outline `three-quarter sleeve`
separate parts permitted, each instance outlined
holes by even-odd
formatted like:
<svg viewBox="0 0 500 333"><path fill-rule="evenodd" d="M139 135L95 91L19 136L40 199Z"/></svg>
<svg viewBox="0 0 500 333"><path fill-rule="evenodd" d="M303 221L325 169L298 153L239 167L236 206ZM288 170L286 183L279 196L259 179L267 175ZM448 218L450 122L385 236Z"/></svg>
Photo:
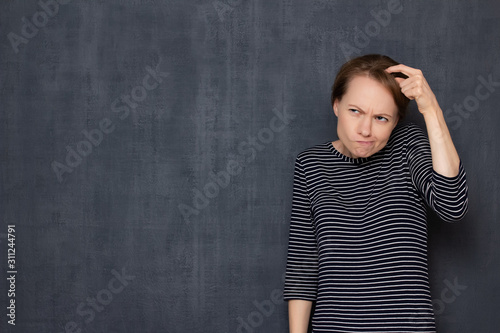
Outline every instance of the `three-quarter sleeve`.
<svg viewBox="0 0 500 333"><path fill-rule="evenodd" d="M429 141L421 129L414 125L409 128L407 147L407 160L413 183L420 193L428 206L435 211L438 216L443 220L447 222L453 222L462 219L468 211L468 189L466 179L466 174L461 160L460 162L458 175L454 177L449 177L439 174L433 169L431 151Z"/></svg>
<svg viewBox="0 0 500 333"><path fill-rule="evenodd" d="M295 163L292 207L290 223L290 229L286 273L286 277L284 289L284 300L296 299L309 300L313 301L316 300L318 275L318 262L317 245L311 217L311 203L308 195L306 179L303 166L298 156Z"/></svg>

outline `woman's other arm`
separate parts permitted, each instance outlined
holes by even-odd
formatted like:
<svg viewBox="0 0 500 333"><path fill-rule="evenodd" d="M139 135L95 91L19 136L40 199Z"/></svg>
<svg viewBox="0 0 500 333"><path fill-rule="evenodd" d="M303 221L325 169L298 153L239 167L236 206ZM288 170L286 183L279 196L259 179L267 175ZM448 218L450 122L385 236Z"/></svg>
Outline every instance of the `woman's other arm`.
<svg viewBox="0 0 500 333"><path fill-rule="evenodd" d="M287 262L285 283L284 288L284 300L288 301L290 332L296 333L307 332L309 320L311 314L312 302L316 300L317 292L318 270L318 257L316 239L312 222L311 209L311 202L309 198L304 167L300 158L300 153L295 162L292 208L290 223L290 227Z"/></svg>
<svg viewBox="0 0 500 333"><path fill-rule="evenodd" d="M294 299L288 301L289 323L289 333L307 333L308 327L311 311L312 305L312 301Z"/></svg>

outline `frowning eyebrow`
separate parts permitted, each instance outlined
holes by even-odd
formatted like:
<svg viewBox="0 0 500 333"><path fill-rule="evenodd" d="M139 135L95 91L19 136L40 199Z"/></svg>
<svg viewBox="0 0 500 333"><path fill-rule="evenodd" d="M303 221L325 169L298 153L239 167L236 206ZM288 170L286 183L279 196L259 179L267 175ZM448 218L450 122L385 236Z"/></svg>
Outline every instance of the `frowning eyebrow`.
<svg viewBox="0 0 500 333"><path fill-rule="evenodd" d="M364 112L365 112L362 108L356 105L352 104L348 104L348 106L351 110L351 108ZM376 116L383 116L387 118L392 118L393 116L393 115L386 113L377 113Z"/></svg>

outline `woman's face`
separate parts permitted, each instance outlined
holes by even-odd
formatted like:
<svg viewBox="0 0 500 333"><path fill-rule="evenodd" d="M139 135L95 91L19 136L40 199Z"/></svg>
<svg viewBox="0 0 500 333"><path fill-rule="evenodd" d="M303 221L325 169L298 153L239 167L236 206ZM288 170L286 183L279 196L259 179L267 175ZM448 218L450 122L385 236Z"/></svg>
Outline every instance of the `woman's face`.
<svg viewBox="0 0 500 333"><path fill-rule="evenodd" d="M350 81L346 92L340 101L336 100L333 106L334 112L338 119L337 133L341 143L339 151L343 154L352 158L367 157L373 155L385 146L389 138L391 133L398 121L398 112L397 107L391 94L382 84L366 76L356 76Z"/></svg>

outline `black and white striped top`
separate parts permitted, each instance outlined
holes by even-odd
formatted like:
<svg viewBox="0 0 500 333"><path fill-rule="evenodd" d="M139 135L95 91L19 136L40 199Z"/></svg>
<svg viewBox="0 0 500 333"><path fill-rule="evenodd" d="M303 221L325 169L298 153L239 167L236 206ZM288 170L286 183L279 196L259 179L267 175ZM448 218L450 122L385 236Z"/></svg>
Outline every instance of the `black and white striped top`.
<svg viewBox="0 0 500 333"><path fill-rule="evenodd" d="M442 219L449 222L460 220L466 213L468 208L466 176L461 162L458 177L444 177L433 170L429 142L422 130L413 124L398 125L393 131L386 147L369 157L353 159L342 154L329 142L309 148L298 155L295 164L293 195L284 300L299 299L316 301L313 323L313 332L435 332L435 323L428 279L427 252L426 204Z"/></svg>

